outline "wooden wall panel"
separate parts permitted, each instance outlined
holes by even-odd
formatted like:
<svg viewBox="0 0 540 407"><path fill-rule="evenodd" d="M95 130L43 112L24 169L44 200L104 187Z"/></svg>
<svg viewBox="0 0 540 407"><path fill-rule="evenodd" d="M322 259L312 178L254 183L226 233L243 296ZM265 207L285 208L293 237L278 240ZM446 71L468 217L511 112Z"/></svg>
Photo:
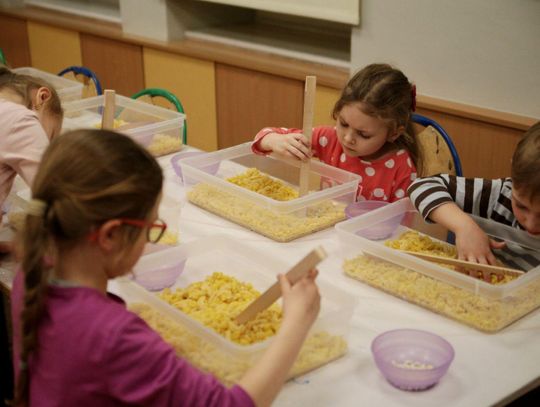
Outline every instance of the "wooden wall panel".
<svg viewBox="0 0 540 407"><path fill-rule="evenodd" d="M315 99L315 107L314 118L313 122L314 126L325 125L335 125L336 121L332 117L332 113L335 103L339 98L342 91L319 85L318 84Z"/></svg>
<svg viewBox="0 0 540 407"><path fill-rule="evenodd" d="M471 119L433 111L425 109L419 109L418 113L431 118L438 122L452 138L461 159L464 175L470 177L496 178L509 176L513 152L524 131Z"/></svg>
<svg viewBox="0 0 540 407"><path fill-rule="evenodd" d="M56 74L65 68L74 65L82 65L81 46L78 32L54 27L29 21L28 24L28 35L32 66L36 68Z"/></svg>
<svg viewBox="0 0 540 407"><path fill-rule="evenodd" d="M251 140L259 130L266 126L277 126L301 128L302 124L303 104L303 81L295 80L221 64L216 64L216 93L219 149L235 145Z"/></svg>
<svg viewBox="0 0 540 407"><path fill-rule="evenodd" d="M8 64L13 68L27 66L31 65L28 36L27 31L27 24L25 20L4 15L0 15L0 47L3 51Z"/></svg>
<svg viewBox="0 0 540 407"><path fill-rule="evenodd" d="M156 87L165 89L175 94L181 102L187 116L187 141L189 145L207 151L213 151L218 148L215 87L215 71L213 62L182 56L149 48L143 48L144 75L146 87Z"/></svg>
<svg viewBox="0 0 540 407"><path fill-rule="evenodd" d="M83 65L94 71L98 77L104 89L114 89L118 94L129 96L144 88L143 60L142 55L142 47L140 46L87 34L81 33L80 36Z"/></svg>

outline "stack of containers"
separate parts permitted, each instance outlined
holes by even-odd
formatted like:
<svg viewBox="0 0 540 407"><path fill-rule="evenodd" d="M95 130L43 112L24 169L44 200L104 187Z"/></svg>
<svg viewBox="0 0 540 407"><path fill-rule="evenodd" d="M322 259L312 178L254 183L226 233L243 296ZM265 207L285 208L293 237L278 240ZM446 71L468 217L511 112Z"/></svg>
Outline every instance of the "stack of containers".
<svg viewBox="0 0 540 407"><path fill-rule="evenodd" d="M82 98L83 84L77 81L58 76L32 67L13 68L12 71L18 74L28 75L43 79L53 86L60 98L62 104L72 101L79 100Z"/></svg>
<svg viewBox="0 0 540 407"><path fill-rule="evenodd" d="M486 332L496 332L537 308L540 304L540 241L531 237L524 232L489 220L472 217L490 237L506 241L506 248L500 254L504 261L525 272L517 278L503 284L492 284L437 264L398 251L385 245L385 241L397 239L406 231L416 231L434 241L444 242L448 233L441 226L424 222L408 198L336 225L344 259L343 268L345 274L391 294Z"/></svg>
<svg viewBox="0 0 540 407"><path fill-rule="evenodd" d="M204 371L212 373L227 385L237 382L268 347L273 337L248 345L241 345L226 338L134 282L124 278L115 281L112 290L126 301L130 309L137 313L168 342L176 349L177 353ZM214 272L221 272L242 282L252 284L257 291L263 292L275 282L277 273L284 273L292 266L284 263L269 254L255 250L225 236L216 235L201 241L193 241L161 252L143 256L134 270L135 279L151 289L168 280L170 275L176 278L171 289L184 288L193 283L202 281ZM348 328L356 302L355 297L320 280L319 285L322 299L320 313L288 377L294 377L328 363L346 353Z"/></svg>
<svg viewBox="0 0 540 407"><path fill-rule="evenodd" d="M155 156L160 156L179 151L182 147L182 137L185 115L181 113L115 94L114 127L116 131L125 134L141 144ZM64 105L64 113L63 132L83 128L101 128L101 121L104 108L104 95L73 101Z"/></svg>
<svg viewBox="0 0 540 407"><path fill-rule="evenodd" d="M202 208L279 242L287 242L332 226L336 223L345 219L345 207L355 199L360 176L315 160L311 162L309 175L310 191L307 195L286 201L279 201L229 182L228 178L235 177L245 173L249 168L254 168L285 185L297 191L300 175L300 162L296 160L283 160L268 156L255 155L251 150L251 143L245 143L240 145L199 156L187 158L180 161L184 184L187 188L187 197L190 202Z"/></svg>

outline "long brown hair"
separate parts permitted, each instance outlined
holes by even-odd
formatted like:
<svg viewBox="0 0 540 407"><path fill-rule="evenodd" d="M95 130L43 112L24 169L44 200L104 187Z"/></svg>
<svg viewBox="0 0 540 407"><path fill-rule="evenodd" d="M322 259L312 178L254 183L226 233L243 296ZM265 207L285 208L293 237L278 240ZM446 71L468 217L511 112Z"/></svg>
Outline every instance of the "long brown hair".
<svg viewBox="0 0 540 407"><path fill-rule="evenodd" d="M513 187L520 190L529 200L540 199L540 122L537 122L527 130L523 137L518 144L512 158L511 172L511 176L513 183Z"/></svg>
<svg viewBox="0 0 540 407"><path fill-rule="evenodd" d="M44 103L44 107L48 113L61 119L63 118L63 111L60 99L54 87L44 80L33 76L15 73L6 67L0 64L0 90L9 89L22 98L23 104L29 109L33 110L32 97L32 91L36 90L42 87L48 88L52 96Z"/></svg>
<svg viewBox="0 0 540 407"><path fill-rule="evenodd" d="M76 130L54 139L44 154L32 188L33 199L45 205L44 214L28 213L22 233L22 267L25 285L24 304L21 316L21 368L16 387L16 405L26 405L29 399L31 355L39 351L38 328L44 309L49 272L45 259L49 256L61 256L63 250L75 247L97 226L110 219L121 218L147 219L161 191L163 178L161 169L154 158L144 149L129 138L114 132L102 130ZM126 244L133 243L141 233L141 229L126 227L124 234Z"/></svg>
<svg viewBox="0 0 540 407"><path fill-rule="evenodd" d="M416 104L416 88L401 71L387 64L372 64L363 68L352 77L344 88L333 110L332 116L335 120L344 106L362 101L364 110L367 115L379 118L388 123L389 129L394 130L401 126L405 127L405 133L401 134L394 142L397 147L407 149L420 174L422 162L421 153L416 138L416 133L412 125L411 116Z"/></svg>

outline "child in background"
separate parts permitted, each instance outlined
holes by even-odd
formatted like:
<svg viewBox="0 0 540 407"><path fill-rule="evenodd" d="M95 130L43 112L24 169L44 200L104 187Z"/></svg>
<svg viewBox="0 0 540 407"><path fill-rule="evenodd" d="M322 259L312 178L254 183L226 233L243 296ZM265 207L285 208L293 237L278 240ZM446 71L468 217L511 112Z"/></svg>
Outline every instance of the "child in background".
<svg viewBox="0 0 540 407"><path fill-rule="evenodd" d="M84 406L138 405L149 406L268 406L281 388L307 334L318 313L320 301L314 271L292 287L284 276L279 277L283 294L283 321L279 331L266 352L235 386L227 388L210 375L203 374L184 360L137 316L127 310L122 300L106 292L108 279L128 274L138 260L147 241L157 242L167 226L156 218L161 196L163 176L160 167L150 154L128 137L104 130L81 130L68 133L53 141L44 155L32 188L33 198L29 206L23 238L22 272L15 279L12 292L14 335L14 365L17 376L17 404Z"/></svg>
<svg viewBox="0 0 540 407"><path fill-rule="evenodd" d="M53 87L40 79L25 75L19 75L0 65L0 206L2 205L12 186L15 177L18 173L29 186L36 173L42 155L51 139L57 135L61 130L63 115L59 97Z"/></svg>
<svg viewBox="0 0 540 407"><path fill-rule="evenodd" d="M459 259L486 264L497 265L497 260L490 249L502 249L505 242L496 242L491 240L467 213L498 222L516 228L525 230L531 237L540 238L540 121L528 130L518 144L512 159L511 177L492 180L477 178L466 178L443 174L434 177L418 178L407 190L412 202L425 219L429 219L444 226L455 234Z"/></svg>
<svg viewBox="0 0 540 407"><path fill-rule="evenodd" d="M353 172L361 176L357 197L358 200L378 200L392 202L404 197L407 189L421 167L420 153L414 130L411 123L411 114L415 110L416 96L416 89L402 72L386 64L373 64L367 66L353 76L343 90L340 98L335 104L332 116L336 121L336 127L322 126L313 128L311 146L301 130L282 128L264 128L256 135L252 148L253 152L260 154L275 153L305 161L312 156L318 157L324 163Z"/></svg>

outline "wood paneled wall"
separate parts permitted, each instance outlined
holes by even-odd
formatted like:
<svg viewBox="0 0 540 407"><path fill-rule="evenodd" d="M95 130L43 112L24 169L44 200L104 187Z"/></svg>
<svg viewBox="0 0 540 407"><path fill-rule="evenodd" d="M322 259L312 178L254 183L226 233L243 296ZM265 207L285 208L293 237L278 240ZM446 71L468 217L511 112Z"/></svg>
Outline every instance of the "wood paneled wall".
<svg viewBox="0 0 540 407"><path fill-rule="evenodd" d="M25 20L4 15L0 15L0 47L3 51L8 64L13 68L27 66L31 65L28 36L27 31L27 25Z"/></svg>
<svg viewBox="0 0 540 407"><path fill-rule="evenodd" d="M302 124L303 104L303 82L295 80L221 64L216 64L216 96L219 145L220 149L235 145L252 140L256 133L266 126L277 126L301 128Z"/></svg>
<svg viewBox="0 0 540 407"><path fill-rule="evenodd" d="M114 89L118 94L129 96L145 88L144 84L142 47L140 46L87 34L80 33L82 60L83 65L94 71L100 80L104 89Z"/></svg>

